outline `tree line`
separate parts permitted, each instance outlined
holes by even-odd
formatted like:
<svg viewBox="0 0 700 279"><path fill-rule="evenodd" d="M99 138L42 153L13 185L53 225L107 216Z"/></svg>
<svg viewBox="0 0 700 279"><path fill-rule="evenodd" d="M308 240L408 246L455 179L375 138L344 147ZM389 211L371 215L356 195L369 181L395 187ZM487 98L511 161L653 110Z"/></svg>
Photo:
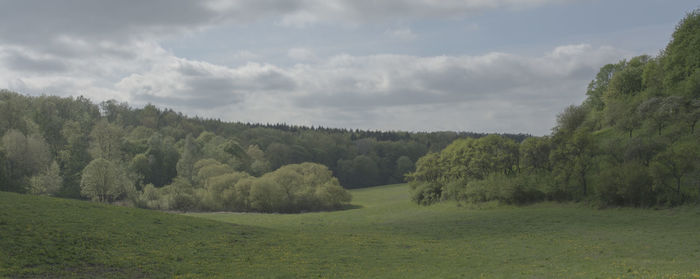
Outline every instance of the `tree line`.
<svg viewBox="0 0 700 279"><path fill-rule="evenodd" d="M330 185L354 188L403 182L405 174L414 170L416 160L430 151L438 151L457 138L482 137L486 134L459 132L391 132L296 126L284 124L262 124L240 123L186 116L169 109L160 109L153 105L137 108L112 100L96 104L84 97L28 96L0 89L0 190L120 203L162 209L203 210L284 211L317 210L335 208L348 201L347 196ZM290 203L278 207L262 206L251 199L244 202L222 201L206 197L221 197L228 190L235 189L240 181L231 177L242 178L239 190L252 185L274 189L288 187L274 177L287 173L287 165L291 168L322 170L310 172L327 178L315 184L305 184L309 189L297 189L294 195L286 195ZM262 196L238 191L236 195L245 195L246 200ZM523 140L527 135L505 135L517 141ZM321 197L328 197L333 192L332 202L312 200Z"/></svg>
<svg viewBox="0 0 700 279"><path fill-rule="evenodd" d="M542 137L530 137L519 143L507 138L494 135L475 139L458 139L441 151L428 154L417 161L416 170L408 175L413 191L413 200L421 204L429 204L445 200L455 200L471 202L498 201L509 203L525 203L545 200L568 201L588 201L603 206L668 206L700 202L700 135L696 130L700 114L700 10L695 10L687 15L677 26L667 47L656 58L645 55L603 66L588 87L586 100L580 105L567 107L557 118L557 124L550 135Z"/></svg>

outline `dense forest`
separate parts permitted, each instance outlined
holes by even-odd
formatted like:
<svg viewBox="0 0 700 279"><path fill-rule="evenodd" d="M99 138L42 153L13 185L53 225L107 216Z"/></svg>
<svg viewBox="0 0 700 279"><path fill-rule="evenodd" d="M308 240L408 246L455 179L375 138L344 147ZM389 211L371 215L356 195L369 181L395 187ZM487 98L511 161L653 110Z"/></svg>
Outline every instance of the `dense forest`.
<svg viewBox="0 0 700 279"><path fill-rule="evenodd" d="M455 200L469 202L500 201L510 203L525 203L545 200L568 201L587 201L600 206L668 206L700 202L700 134L696 131L700 113L700 9L687 15L677 26L667 47L656 58L645 55L603 66L588 87L587 98L581 105L567 107L557 118L557 123L549 136L528 138L519 143L507 138L494 135L475 139L458 139L441 151L428 154L417 161L416 171L408 175L413 189L413 200L421 204L429 204L443 200Z"/></svg>
<svg viewBox="0 0 700 279"><path fill-rule="evenodd" d="M294 126L283 124L258 124L225 122L220 120L191 117L152 105L138 108L112 100L96 104L83 97L27 96L2 89L0 96L0 190L75 198L87 198L103 202L114 202L155 209L262 211L290 212L336 208L349 201L350 197L343 189L404 182L404 174L414 170L414 162L430 151L439 151L457 138L479 138L486 134L447 132L418 133L370 131ZM505 135L516 141L522 141L528 135Z"/></svg>

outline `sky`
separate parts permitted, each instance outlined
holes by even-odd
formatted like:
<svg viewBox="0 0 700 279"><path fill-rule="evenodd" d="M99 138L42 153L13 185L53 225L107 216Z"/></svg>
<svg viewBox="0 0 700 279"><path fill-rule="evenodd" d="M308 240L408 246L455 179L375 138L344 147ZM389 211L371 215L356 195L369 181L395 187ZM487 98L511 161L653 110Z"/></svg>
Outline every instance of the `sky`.
<svg viewBox="0 0 700 279"><path fill-rule="evenodd" d="M270 123L394 131L461 131L547 135L555 124L556 115L569 105L583 102L587 85L603 65L643 54L655 56L666 46L677 23L690 11L700 7L696 0L479 0L173 0L115 1L89 0L0 0L0 88L30 95L85 96L97 103L112 99L138 107L149 103L161 108L171 108L187 115L241 122Z"/></svg>

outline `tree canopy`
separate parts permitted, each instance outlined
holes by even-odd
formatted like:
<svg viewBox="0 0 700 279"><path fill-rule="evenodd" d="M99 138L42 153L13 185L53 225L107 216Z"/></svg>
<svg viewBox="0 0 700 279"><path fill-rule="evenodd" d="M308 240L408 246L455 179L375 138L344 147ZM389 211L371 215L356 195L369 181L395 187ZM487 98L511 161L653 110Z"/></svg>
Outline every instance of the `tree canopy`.
<svg viewBox="0 0 700 279"><path fill-rule="evenodd" d="M519 144L497 136L490 136L478 139L458 139L439 152L428 154L417 161L416 170L408 175L413 189L413 199L420 204L429 204L447 199L477 202L493 200L512 203L519 203L543 200L563 200L588 201L602 206L615 205L647 206L674 205L700 201L700 136L695 130L699 118L700 86L700 11L696 10L688 14L678 25L667 48L657 58L644 55L603 66L588 87L586 100L580 105L567 107L557 118L557 124L548 136L527 138Z"/></svg>

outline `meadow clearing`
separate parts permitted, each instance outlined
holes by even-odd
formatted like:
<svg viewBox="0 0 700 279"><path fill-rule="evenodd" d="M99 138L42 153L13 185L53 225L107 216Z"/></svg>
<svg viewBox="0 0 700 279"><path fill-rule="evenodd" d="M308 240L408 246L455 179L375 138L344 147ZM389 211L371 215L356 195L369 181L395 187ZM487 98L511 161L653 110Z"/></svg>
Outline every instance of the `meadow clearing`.
<svg viewBox="0 0 700 279"><path fill-rule="evenodd" d="M447 202L427 207L416 205L409 200L408 185L400 184L353 190L353 208L341 211L294 214L222 213L194 213L176 214L69 200L5 193L0 193L0 277L171 277L192 278L209 277L298 278L644 278L700 278L700 208L690 207L657 210L628 208L595 209L582 204L543 203L519 207L490 204L475 206Z"/></svg>

